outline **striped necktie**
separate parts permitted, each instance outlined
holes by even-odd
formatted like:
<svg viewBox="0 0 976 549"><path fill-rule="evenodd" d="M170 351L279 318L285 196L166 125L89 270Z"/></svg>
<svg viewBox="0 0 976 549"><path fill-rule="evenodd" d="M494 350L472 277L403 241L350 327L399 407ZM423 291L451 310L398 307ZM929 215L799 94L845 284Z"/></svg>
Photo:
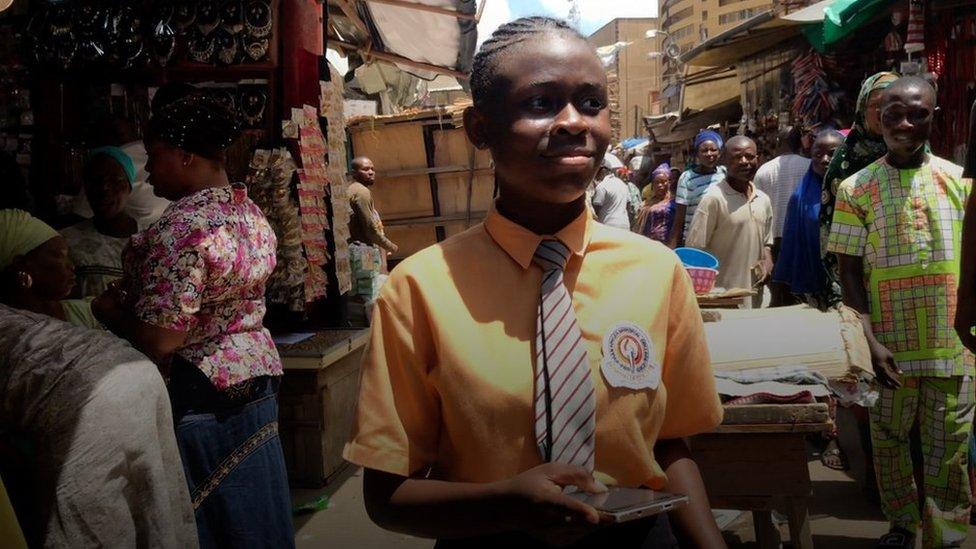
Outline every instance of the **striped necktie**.
<svg viewBox="0 0 976 549"><path fill-rule="evenodd" d="M578 464L589 471L593 471L595 420L595 396L586 349L573 307L571 296L564 283L564 270L571 252L566 246L557 240L544 240L538 247L533 260L543 271L540 301L537 318L535 394L535 433L543 461Z"/></svg>

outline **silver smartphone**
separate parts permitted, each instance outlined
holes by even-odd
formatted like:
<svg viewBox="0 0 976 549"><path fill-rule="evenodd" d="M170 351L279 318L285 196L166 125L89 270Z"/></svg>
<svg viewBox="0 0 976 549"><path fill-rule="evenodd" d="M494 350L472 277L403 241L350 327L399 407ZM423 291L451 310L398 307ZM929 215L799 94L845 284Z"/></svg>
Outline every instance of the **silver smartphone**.
<svg viewBox="0 0 976 549"><path fill-rule="evenodd" d="M674 494L642 488L610 487L608 492L594 494L577 490L566 494L591 506L617 523L630 521L669 511L673 509L687 505L689 501L688 496Z"/></svg>

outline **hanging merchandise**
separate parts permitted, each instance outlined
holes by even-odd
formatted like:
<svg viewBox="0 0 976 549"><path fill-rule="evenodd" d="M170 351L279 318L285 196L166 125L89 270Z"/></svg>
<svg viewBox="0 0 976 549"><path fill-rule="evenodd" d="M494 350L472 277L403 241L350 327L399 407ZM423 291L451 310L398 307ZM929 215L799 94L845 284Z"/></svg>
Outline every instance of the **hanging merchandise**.
<svg viewBox="0 0 976 549"><path fill-rule="evenodd" d="M326 200L326 168L325 163L326 145L319 123L316 110L312 107L306 106L302 109L292 108L292 120L297 123L299 131L299 146L302 168L298 170L298 191L304 247L308 265L308 275L305 281L305 298L307 302L326 296L328 281L324 269L329 260L327 242L324 234L329 228Z"/></svg>
<svg viewBox="0 0 976 549"><path fill-rule="evenodd" d="M22 32L32 62L43 65L53 65L63 69L77 69L97 62L116 69L144 66L148 62L166 67L188 61L193 63L231 65L267 61L273 40L274 14L271 0L212 0L188 1L162 0L151 4L109 3L98 0L79 0L75 2L41 4L33 10Z"/></svg>
<svg viewBox="0 0 976 549"><path fill-rule="evenodd" d="M108 61L111 66L119 68L127 68L137 64L144 51L143 24L142 15L131 7L125 6L116 9L109 17L106 25L107 37L106 44L110 45L108 52Z"/></svg>
<svg viewBox="0 0 976 549"><path fill-rule="evenodd" d="M910 0L909 5L909 10L908 29L904 48L906 52L910 54L919 52L925 50L925 27L924 10L925 0Z"/></svg>
<svg viewBox="0 0 976 549"><path fill-rule="evenodd" d="M831 88L825 70L825 57L810 49L807 53L797 58L792 65L794 77L794 98L792 109L794 118L799 121L805 126L812 127L831 120L838 107L838 100L836 94L831 93Z"/></svg>
<svg viewBox="0 0 976 549"><path fill-rule="evenodd" d="M275 232L278 243L276 268L267 281L266 299L270 303L286 305L290 311L299 312L305 310L305 283L308 267L303 251L303 236L298 207L291 194L291 183L295 170L294 161L286 148L270 150L256 150L250 163L250 170L246 182L249 195L262 210Z"/></svg>
<svg viewBox="0 0 976 549"><path fill-rule="evenodd" d="M973 102L976 98L976 17L971 10L960 8L953 10L942 10L932 11L926 34L926 57L930 71L938 76L938 104L940 109L935 113L931 144L936 154L961 163L965 155L965 144L968 138L968 113Z"/></svg>
<svg viewBox="0 0 976 549"><path fill-rule="evenodd" d="M884 42L884 46L886 54L886 61L889 67L894 67L898 61L904 46L904 41L901 34L900 27L902 23L903 16L902 12L897 10L892 13L891 18L892 27L890 31L886 36Z"/></svg>
<svg viewBox="0 0 976 549"><path fill-rule="evenodd" d="M175 12L174 8L171 4L161 3L157 7L153 20L152 27L152 36L151 43L153 56L160 66L168 66L171 62L176 51L177 39L176 31L174 26Z"/></svg>
<svg viewBox="0 0 976 549"><path fill-rule="evenodd" d="M335 243L335 263L340 295L352 290L352 276L348 244L350 236L349 225L351 210L348 194L346 155L346 127L344 118L342 80L337 71L329 64L331 81L320 81L320 115L327 120L328 165L327 176L329 183L329 194L333 209L333 231Z"/></svg>

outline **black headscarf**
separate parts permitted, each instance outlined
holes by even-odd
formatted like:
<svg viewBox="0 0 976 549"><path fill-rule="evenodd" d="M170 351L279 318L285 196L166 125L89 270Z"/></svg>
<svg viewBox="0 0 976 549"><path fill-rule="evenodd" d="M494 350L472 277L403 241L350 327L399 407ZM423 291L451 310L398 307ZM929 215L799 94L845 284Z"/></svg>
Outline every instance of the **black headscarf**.
<svg viewBox="0 0 976 549"><path fill-rule="evenodd" d="M185 151L210 159L220 159L223 152L233 144L241 133L236 117L230 110L208 97L192 95L175 101L159 109L150 120L148 134L151 139L160 139Z"/></svg>

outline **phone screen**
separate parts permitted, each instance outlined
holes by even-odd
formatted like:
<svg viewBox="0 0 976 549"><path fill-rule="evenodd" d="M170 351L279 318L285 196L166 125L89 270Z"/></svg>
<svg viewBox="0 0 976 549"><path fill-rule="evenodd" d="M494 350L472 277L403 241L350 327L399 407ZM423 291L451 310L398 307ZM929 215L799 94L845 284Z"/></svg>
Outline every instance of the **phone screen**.
<svg viewBox="0 0 976 549"><path fill-rule="evenodd" d="M595 494L579 491L567 494L601 511L612 513L623 511L639 507L645 507L660 503L685 500L686 496L679 495L642 488L632 488L610 487L608 492Z"/></svg>

